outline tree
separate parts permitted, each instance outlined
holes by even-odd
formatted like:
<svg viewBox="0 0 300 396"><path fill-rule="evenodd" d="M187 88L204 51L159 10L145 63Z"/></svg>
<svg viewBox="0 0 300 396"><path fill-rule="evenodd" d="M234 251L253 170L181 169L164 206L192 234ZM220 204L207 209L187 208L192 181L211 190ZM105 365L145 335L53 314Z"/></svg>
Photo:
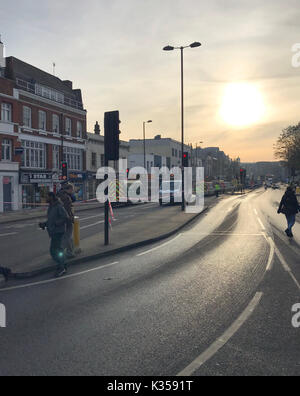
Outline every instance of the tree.
<svg viewBox="0 0 300 396"><path fill-rule="evenodd" d="M295 126L290 126L283 130L275 145L274 150L275 148L275 154L276 158L280 159L285 162L289 169L300 169L300 122Z"/></svg>

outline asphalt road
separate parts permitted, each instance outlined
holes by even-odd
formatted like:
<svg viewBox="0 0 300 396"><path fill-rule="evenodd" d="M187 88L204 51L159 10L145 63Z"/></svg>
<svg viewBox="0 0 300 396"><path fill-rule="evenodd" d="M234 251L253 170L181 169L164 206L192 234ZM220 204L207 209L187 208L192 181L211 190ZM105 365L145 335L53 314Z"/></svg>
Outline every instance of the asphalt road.
<svg viewBox="0 0 300 396"><path fill-rule="evenodd" d="M0 375L234 375L300 375L300 352L299 341L300 329L292 326L292 306L300 301L300 223L295 224L295 241L288 240L283 232L285 225L284 217L275 213L282 191L260 191L244 196L235 196L221 201L191 226L176 236L158 244L71 269L66 277L56 280L46 276L35 279L33 283L12 283L0 291L0 302L5 304L7 312L7 327L0 330Z"/></svg>

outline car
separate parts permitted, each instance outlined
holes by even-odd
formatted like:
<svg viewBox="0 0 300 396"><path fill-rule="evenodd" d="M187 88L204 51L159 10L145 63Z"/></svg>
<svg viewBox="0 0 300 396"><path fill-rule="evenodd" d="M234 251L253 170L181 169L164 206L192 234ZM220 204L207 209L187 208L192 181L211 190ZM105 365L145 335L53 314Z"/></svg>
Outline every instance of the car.
<svg viewBox="0 0 300 396"><path fill-rule="evenodd" d="M176 180L172 181L162 181L160 188L159 195L159 202L160 206L164 205L165 204L170 204L172 205L181 204L182 200L182 184L181 180ZM190 193L186 203L188 205L190 201L191 203L195 200L196 196L195 194Z"/></svg>

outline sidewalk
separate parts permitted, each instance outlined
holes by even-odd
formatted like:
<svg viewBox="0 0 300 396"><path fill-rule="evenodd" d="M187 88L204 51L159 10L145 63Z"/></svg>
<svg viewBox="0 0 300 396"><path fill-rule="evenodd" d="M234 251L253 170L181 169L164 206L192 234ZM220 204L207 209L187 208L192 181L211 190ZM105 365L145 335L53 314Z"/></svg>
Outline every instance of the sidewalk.
<svg viewBox="0 0 300 396"><path fill-rule="evenodd" d="M103 231L81 241L81 253L77 255L76 259L68 260L68 265L73 265L95 260L117 253L123 252L134 248L155 242L170 237L202 214L187 214L181 211L180 206L172 206L168 207L158 208L154 210L149 209L143 216L129 217L127 221L118 225L118 219L112 223L112 228L110 231L110 242L109 246L104 246L104 235ZM55 264L48 253L44 255L36 258L30 262L18 263L10 267L16 278L19 279L30 278L44 273L53 272L55 269Z"/></svg>
<svg viewBox="0 0 300 396"><path fill-rule="evenodd" d="M33 209L24 209L22 210L3 213L0 214L0 224L4 224L35 219L41 218L45 217L47 212L48 206L46 203L44 207ZM96 201L85 203L86 202L74 203L75 212L79 212L104 207L100 203Z"/></svg>

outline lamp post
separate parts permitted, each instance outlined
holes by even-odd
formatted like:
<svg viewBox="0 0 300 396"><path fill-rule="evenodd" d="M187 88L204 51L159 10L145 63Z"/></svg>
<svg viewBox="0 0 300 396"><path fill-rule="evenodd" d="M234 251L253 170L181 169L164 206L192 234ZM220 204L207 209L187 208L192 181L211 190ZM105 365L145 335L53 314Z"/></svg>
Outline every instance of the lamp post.
<svg viewBox="0 0 300 396"><path fill-rule="evenodd" d="M150 120L146 122L145 120L143 123L143 138L144 154L144 169L146 169L146 142L145 129L146 129L145 127L146 123L152 123L152 120Z"/></svg>
<svg viewBox="0 0 300 396"><path fill-rule="evenodd" d="M186 210L185 209L185 204L184 183L184 165L183 167L184 161L184 83L183 62L183 52L185 48L196 48L201 46L201 43L197 42L195 42L187 46L175 47L171 46L167 46L162 49L165 51L172 51L178 48L181 52L181 139L182 151L181 149L182 155L182 211Z"/></svg>

